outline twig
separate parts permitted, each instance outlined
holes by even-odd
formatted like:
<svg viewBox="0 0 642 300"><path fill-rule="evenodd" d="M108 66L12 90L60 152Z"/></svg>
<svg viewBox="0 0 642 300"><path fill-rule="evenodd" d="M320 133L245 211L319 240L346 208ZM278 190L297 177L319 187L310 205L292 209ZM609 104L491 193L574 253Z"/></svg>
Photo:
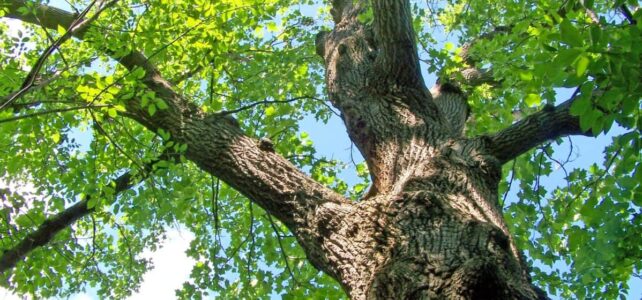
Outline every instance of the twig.
<svg viewBox="0 0 642 300"><path fill-rule="evenodd" d="M105 130L95 116L91 110L90 114L98 131L109 140L109 141L118 151L119 152L129 159L132 163L136 164L143 172L144 170L144 166L137 161L132 157L117 144Z"/></svg>
<svg viewBox="0 0 642 300"><path fill-rule="evenodd" d="M223 111L218 114L223 115L227 115L237 113L254 107L259 105L274 104L288 103L304 99L308 99L322 102L325 105L331 110L331 112L338 116L341 116L332 109L332 108L327 105L324 100L315 97L309 96L300 96L302 97L297 97L285 100L265 100L252 103L233 110Z"/></svg>
<svg viewBox="0 0 642 300"><path fill-rule="evenodd" d="M280 234L280 232L276 226L270 214L266 214L267 217L277 237L278 245L279 243L280 251L282 256L287 270L290 276L297 286L301 284L298 281L295 277L289 264L288 258L283 246L282 242L282 238Z"/></svg>
<svg viewBox="0 0 642 300"><path fill-rule="evenodd" d="M90 18L85 20L84 18L97 1L95 0L88 5L70 25L66 32L53 43L45 49L30 71L22 85L20 90L10 96L5 102L0 105L0 110L2 110L29 90L34 85L37 75L48 58L60 45L72 37L73 34L85 29L93 21L107 8L115 4L117 0L110 1L102 7Z"/></svg>
<svg viewBox="0 0 642 300"><path fill-rule="evenodd" d="M106 107L110 107L113 105L94 105L92 106L81 106L73 107L58 109L44 111L31 114L18 116L4 119L0 119L0 124L29 118L49 114L65 112L77 110L82 110L99 108Z"/></svg>
<svg viewBox="0 0 642 300"><path fill-rule="evenodd" d="M250 231L249 235L251 239L251 240L247 257L247 265L246 263L247 271L247 281L249 282L251 277L252 271L252 259L254 254L254 250L256 243L255 235L254 230L254 222L255 220L254 215L253 202L251 201L247 201L249 202L248 207L249 205L250 221Z"/></svg>
<svg viewBox="0 0 642 300"><path fill-rule="evenodd" d="M601 174L596 178L590 182L587 183L582 190L578 193L577 192L578 197L574 198L570 201L567 203L566 208L568 208L570 204L574 202L574 200L579 199L582 194L588 190L589 186L593 185L594 186L599 182L600 182L605 175L608 174L609 170L622 149L621 145L615 152L609 160L605 166L604 172Z"/></svg>
<svg viewBox="0 0 642 300"><path fill-rule="evenodd" d="M622 4L619 8L626 19L628 20L629 24L633 25L637 24L637 22L634 18L632 13L628 7L627 8L626 4Z"/></svg>
<svg viewBox="0 0 642 300"><path fill-rule="evenodd" d="M515 173L516 159L513 159L513 163L511 169L511 177L509 181L509 183L505 192L502 198L502 202L500 203L503 208L504 203L505 204L507 196L512 186L513 180L514 182Z"/></svg>

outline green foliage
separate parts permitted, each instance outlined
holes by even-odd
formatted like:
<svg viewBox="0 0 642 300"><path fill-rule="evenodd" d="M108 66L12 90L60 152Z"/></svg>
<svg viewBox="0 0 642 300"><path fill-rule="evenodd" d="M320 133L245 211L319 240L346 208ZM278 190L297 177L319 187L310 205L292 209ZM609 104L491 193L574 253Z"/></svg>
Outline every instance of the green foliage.
<svg viewBox="0 0 642 300"><path fill-rule="evenodd" d="M146 73L141 69L129 71L103 55L106 50L121 56L134 49L142 50L179 91L209 113L236 110L261 101L267 103L236 112L242 130L254 137L271 137L277 151L320 182L356 200L365 193L370 181L365 163L356 164L358 182L350 186L340 172L354 165L319 155L307 134L300 131L299 123L308 116L326 122L331 114L323 99L321 62L314 52L314 35L327 24L327 8L322 16L313 14L323 1L249 0L154 0L150 1L126 0L103 13L84 36L90 42L69 39L47 61L40 75L54 80L32 90L10 108L0 111L0 178L15 185L33 184L32 192L2 192L0 211L0 250L9 249L48 218L88 196L95 212L57 235L51 243L32 252L9 280L0 277L0 282L18 293L45 297L64 296L95 287L100 297L123 298L139 286L142 274L151 267L142 251L157 249L168 229L177 226L196 234L186 254L197 260L190 277L177 294L180 298L200 298L215 294L223 299L268 298L277 294L286 299L337 298L345 297L337 283L311 266L294 238L284 226L228 186L185 162L186 145L176 144L167 131L150 132L125 117L125 102L137 97L151 116L169 105L140 84ZM580 117L581 127L597 135L619 127L600 164L566 171L566 185L546 190L539 181L560 166L557 142L524 155L504 167L508 180L499 186L502 196L510 187L519 187L519 201L502 201L517 243L532 259L534 280L551 293L567 298L615 298L626 290L628 279L642 269L642 232L641 106L642 11L633 12L637 25L629 25L611 1L472 1L437 4L414 1L413 10L421 58L430 73L455 74L469 63L461 57L463 43L474 41L469 56L491 71L499 84L470 87L469 101L473 114L467 135L493 133L548 104L562 103L562 95L575 94L572 112ZM0 23L0 96L18 90L29 69L45 48L65 31L27 25L11 36L7 25ZM145 180L116 196L111 181L126 172ZM177 158L155 161L163 151L177 154ZM371 22L371 10L358 17L364 22ZM84 107L73 110L47 114L68 107ZM69 1L83 8L88 1ZM150 172L143 167L155 160ZM490 34L499 27L510 29Z"/></svg>
<svg viewBox="0 0 642 300"><path fill-rule="evenodd" d="M187 253L198 261L179 296L193 298L210 293L226 298L265 298L277 293L297 300L323 294L333 298L343 298L343 292L334 281L310 266L295 239L278 221L269 219L264 211L216 179L205 177L194 165L182 164L187 145L175 144L166 131L150 132L123 116L125 101L137 97L151 116L169 106L140 83L146 73L139 68L129 72L102 54L105 50L124 55L132 49L142 50L167 78L175 82L182 94L192 99L207 112L234 110L262 101L274 103L240 111L236 116L245 132L256 137L270 136L278 151L300 167L313 166L309 172L328 184L348 194L346 183L336 178L337 169L345 164L317 156L307 134L299 132L299 122L308 115L327 122L330 113L319 94L322 74L313 46L314 35L322 24L297 9L302 5L310 5L313 1L155 1L143 3L134 0L120 2L97 20L84 37L92 43L70 39L48 59L42 75L55 78L47 84L33 89L17 102L23 105L0 111L0 121L42 112L36 117L0 123L0 142L4 154L0 160L0 175L4 183L33 184L32 194L10 193L2 198L0 230L0 250L9 249L46 219L89 196L88 208L97 210L56 236L51 243L32 252L4 285L17 292L43 297L66 296L94 287L100 297L123 298L139 286L142 274L152 266L141 253L159 247L167 230L175 226L192 231L196 236ZM29 68L49 43L48 35L54 38L64 33L26 24L14 37L4 33L9 29L1 23L3 33L0 37L0 94L5 95L18 89ZM110 181L128 171L135 179L145 177L145 165L155 160L150 178L116 196ZM91 108L55 113L46 113L71 106L87 106ZM176 159L155 161L162 152L179 154ZM88 4L74 1L80 8Z"/></svg>

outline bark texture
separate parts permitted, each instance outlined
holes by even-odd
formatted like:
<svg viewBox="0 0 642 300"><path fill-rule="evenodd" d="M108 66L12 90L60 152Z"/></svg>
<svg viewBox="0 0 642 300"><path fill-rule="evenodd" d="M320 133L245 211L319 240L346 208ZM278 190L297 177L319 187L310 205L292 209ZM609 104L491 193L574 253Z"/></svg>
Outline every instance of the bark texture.
<svg viewBox="0 0 642 300"><path fill-rule="evenodd" d="M356 17L366 8L365 1L333 0L331 13L336 24L332 32L322 32L317 37L316 50L325 63L327 89L333 105L340 110L349 135L367 162L374 183L366 196L355 204L313 180L282 157L246 135L224 116L206 114L179 93L141 53L133 52L123 57L111 56L128 69L142 68L145 72L144 83L168 104L169 108L150 116L136 99L127 102L127 115L152 130L163 129L171 133L173 140L189 145L186 156L203 170L220 178L258 204L289 227L300 242L312 264L336 279L352 299L539 299L547 297L531 284L527 269L513 241L497 204L497 189L503 163L547 140L570 134L582 134L576 119L568 114L569 103L540 112L491 136L464 138L462 134L469 111L464 94L451 83L440 83L428 91L420 72L408 1L370 0L375 17L373 24L361 24ZM37 11L38 17L20 15L16 10L25 2L14 0L9 6L8 16L52 28L74 21L70 13L42 6ZM74 35L82 40L84 31Z"/></svg>

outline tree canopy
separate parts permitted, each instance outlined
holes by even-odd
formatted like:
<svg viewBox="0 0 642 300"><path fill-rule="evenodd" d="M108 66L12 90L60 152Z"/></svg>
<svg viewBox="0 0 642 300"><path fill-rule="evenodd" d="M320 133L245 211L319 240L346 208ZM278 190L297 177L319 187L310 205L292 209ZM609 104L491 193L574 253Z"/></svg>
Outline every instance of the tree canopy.
<svg viewBox="0 0 642 300"><path fill-rule="evenodd" d="M1 20L20 20L23 26L16 30L0 22L0 177L6 188L0 189L0 284L17 293L42 297L67 296L95 286L100 297L121 298L134 292L151 263L139 254L159 246L170 228L183 228L195 234L187 253L198 262L177 297L198 298L213 294L225 298L335 298L346 297L339 283L313 266L287 226L298 222L297 217L266 213L280 199L348 197L356 202L365 195L372 181L365 161L343 161L317 153L307 133L300 131L302 121L315 119L322 127L337 111L328 100L324 65L315 46L323 31L331 30L339 1L293 0L141 0L68 1L71 9L61 10L59 2L10 0L0 3ZM438 76L440 82L457 82L470 107L465 136L490 136L514 124L541 126L535 122L562 122L563 115L551 114L548 120L535 117L562 108L579 121L580 131L567 134L608 135L612 141L603 151L603 163L572 169L564 167L574 157L572 138L524 136L546 144L516 143L496 157L503 164L500 204L517 247L527 254L534 282L549 294L569 298L625 298L630 277L642 275L642 168L641 164L642 12L639 1L507 1L442 1L411 1L412 23L416 37L421 72ZM176 112L226 127L216 136L190 125L195 121ZM566 181L555 188L542 186L540 179L561 170ZM367 3L357 18L366 25L381 17ZM235 155L210 157L193 146L198 144ZM305 186L310 195L280 192L274 186L287 190L290 184ZM518 187L519 201L505 201L508 190ZM252 165L245 160L263 156L271 163ZM347 179L340 174L347 169L356 170L356 178ZM294 179L271 179L293 171ZM249 150L256 142L262 153Z"/></svg>

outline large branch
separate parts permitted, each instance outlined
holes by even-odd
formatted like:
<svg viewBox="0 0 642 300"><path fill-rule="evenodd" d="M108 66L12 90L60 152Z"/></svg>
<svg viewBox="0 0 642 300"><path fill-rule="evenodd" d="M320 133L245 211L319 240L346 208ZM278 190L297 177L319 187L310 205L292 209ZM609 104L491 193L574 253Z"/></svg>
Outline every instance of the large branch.
<svg viewBox="0 0 642 300"><path fill-rule="evenodd" d="M426 159L425 155L418 153L407 161L398 159L413 149L428 149L439 146L451 133L448 122L433 101L421 78L411 21L408 1L381 1L373 3L374 24L364 24L354 13L364 7L357 5L367 1L337 0L332 2L335 19L340 19L332 31L319 33L316 40L316 52L324 59L326 84L330 101L340 112L350 137L368 165L373 184L367 197L390 191L406 168L415 162Z"/></svg>
<svg viewBox="0 0 642 300"><path fill-rule="evenodd" d="M126 102L127 113L143 125L152 130L163 129L170 133L174 141L188 145L186 157L195 163L202 169L218 177L261 206L289 227L300 239L309 252L320 248L320 240L315 237L315 219L324 213L331 213L328 208L350 203L344 197L318 183L298 169L283 157L264 147L258 141L247 136L232 122L227 117L220 115L206 115L195 105L176 92L171 84L163 78L158 70L142 53L134 51L120 58L108 50L100 49L129 70L140 68L146 72L142 81L145 85L168 104L168 108L156 112L152 117L138 100L130 100ZM72 19L70 13L55 9L55 15L49 15L50 8L41 5L38 11L42 12L38 19L18 14L16 4L24 1L13 0L8 16L30 22L34 22L52 28L63 26ZM318 266L323 263L325 257L310 257ZM82 39L83 35L79 34L74 37ZM305 230L307 235L299 234ZM333 270L324 270L333 274ZM308 235L309 239L301 240Z"/></svg>
<svg viewBox="0 0 642 300"><path fill-rule="evenodd" d="M96 208L87 206L92 199L91 195L87 195L80 201L46 220L34 231L28 234L24 237L17 244L1 253L0 258L0 274L14 267L16 263L26 257L29 253L37 248L45 245L51 241L55 236L59 232L70 226L78 220L93 212ZM134 178L131 171L126 172L122 174L108 184L114 190L110 194L115 198L121 193L148 178L151 173L154 169L154 165L163 160L169 160L176 161L179 157L179 153L173 153L165 151L155 159L141 166L142 170ZM105 198L106 194L102 191L97 199Z"/></svg>
<svg viewBox="0 0 642 300"><path fill-rule="evenodd" d="M376 0L372 1L374 16L373 26L376 44L379 49L377 60L378 73L387 81L396 83L403 86L421 89L425 89L421 73L415 38L415 33L412 24L412 17L410 8L410 4L408 0Z"/></svg>
<svg viewBox="0 0 642 300"><path fill-rule="evenodd" d="M347 20L355 16L359 12L362 5L362 1L346 0L330 0L331 6L330 12L333 18L333 21L337 24L341 23L342 21Z"/></svg>
<svg viewBox="0 0 642 300"><path fill-rule="evenodd" d="M561 137L571 135L585 135L590 136L591 132L585 132L580 129L579 118L570 114L570 107L574 99L572 98L557 106L546 107L542 110L514 124L490 137L489 150L502 164L509 161L543 143Z"/></svg>
<svg viewBox="0 0 642 300"><path fill-rule="evenodd" d="M45 245L51 241L56 235L56 234L72 225L76 221L94 211L94 208L89 208L88 203L92 197L88 196L77 203L54 216L46 220L34 231L28 234L15 245L9 249L1 253L0 258L0 274L14 267L17 262L25 258L29 253L37 248ZM110 183L114 188L114 197L133 186L132 177L130 172L126 172ZM99 198L105 197L102 193Z"/></svg>

